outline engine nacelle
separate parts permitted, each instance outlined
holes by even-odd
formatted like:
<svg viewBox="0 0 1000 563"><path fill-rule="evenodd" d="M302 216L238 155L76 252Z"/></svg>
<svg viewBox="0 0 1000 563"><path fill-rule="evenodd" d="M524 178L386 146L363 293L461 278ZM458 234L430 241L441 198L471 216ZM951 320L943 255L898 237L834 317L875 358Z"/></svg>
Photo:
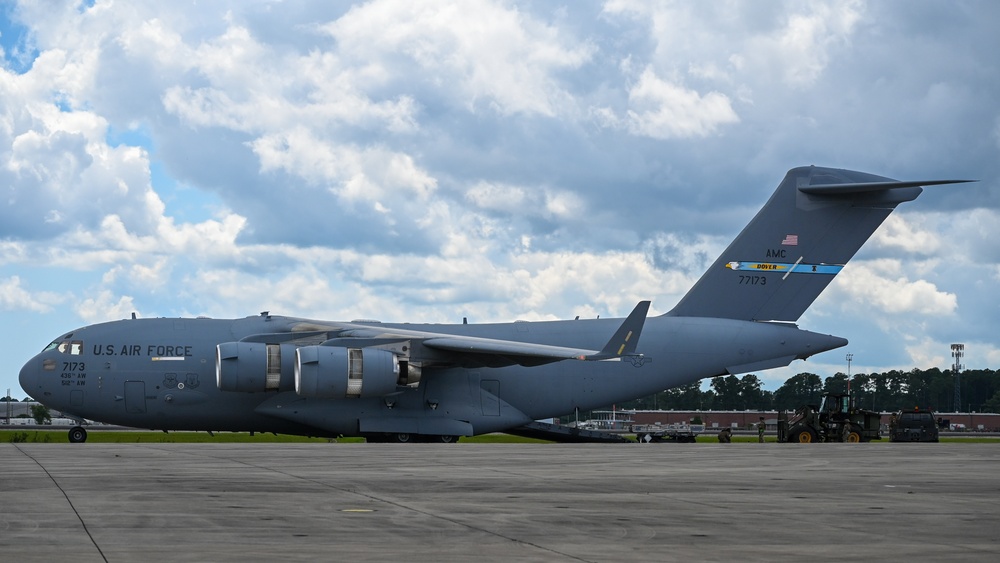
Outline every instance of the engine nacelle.
<svg viewBox="0 0 1000 563"><path fill-rule="evenodd" d="M289 391L294 387L295 357L295 346L288 344L269 344L253 342L228 342L217 345L216 364L217 385L220 390L240 392Z"/></svg>
<svg viewBox="0 0 1000 563"><path fill-rule="evenodd" d="M399 375L399 364L397 356L389 351L373 348L350 348L331 346L306 346L297 349L294 376L295 390L298 395L305 397L328 398L356 398L379 397L395 392Z"/></svg>

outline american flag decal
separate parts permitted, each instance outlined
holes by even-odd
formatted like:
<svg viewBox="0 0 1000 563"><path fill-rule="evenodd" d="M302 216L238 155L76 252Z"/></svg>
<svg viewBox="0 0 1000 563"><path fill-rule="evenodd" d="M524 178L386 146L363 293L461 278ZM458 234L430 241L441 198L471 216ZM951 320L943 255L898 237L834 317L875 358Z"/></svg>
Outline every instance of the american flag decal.
<svg viewBox="0 0 1000 563"><path fill-rule="evenodd" d="M798 234L787 234L783 240L781 241L781 245L792 246L798 246Z"/></svg>

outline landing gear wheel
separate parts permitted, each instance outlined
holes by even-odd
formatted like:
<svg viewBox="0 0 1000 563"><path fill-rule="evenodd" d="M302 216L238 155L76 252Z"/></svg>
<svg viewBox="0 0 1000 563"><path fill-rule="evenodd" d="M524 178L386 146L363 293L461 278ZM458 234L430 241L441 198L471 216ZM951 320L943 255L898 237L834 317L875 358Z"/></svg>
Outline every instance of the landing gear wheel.
<svg viewBox="0 0 1000 563"><path fill-rule="evenodd" d="M68 434L69 442L72 443L82 443L86 441L87 437L87 431L83 428L79 426L75 426L69 430Z"/></svg>
<svg viewBox="0 0 1000 563"><path fill-rule="evenodd" d="M390 441L398 443L409 443L413 441L412 436L407 433L398 433L390 435Z"/></svg>
<svg viewBox="0 0 1000 563"><path fill-rule="evenodd" d="M450 444L448 443L456 443L460 440L458 436L446 435L436 435L430 440L433 442Z"/></svg>
<svg viewBox="0 0 1000 563"><path fill-rule="evenodd" d="M817 436L813 430L805 426L797 425L789 430L789 441L800 443L812 443L817 441Z"/></svg>

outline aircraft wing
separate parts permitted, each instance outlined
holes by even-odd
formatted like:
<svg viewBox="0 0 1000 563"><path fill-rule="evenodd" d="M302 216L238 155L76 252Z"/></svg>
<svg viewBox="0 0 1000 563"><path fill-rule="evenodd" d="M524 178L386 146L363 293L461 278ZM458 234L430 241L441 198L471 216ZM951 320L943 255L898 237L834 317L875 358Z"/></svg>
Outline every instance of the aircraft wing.
<svg viewBox="0 0 1000 563"><path fill-rule="evenodd" d="M423 340L423 345L433 349L472 354L485 354L508 357L512 359L523 358L532 360L535 365L539 359L554 361L569 359L592 361L620 360L624 356L635 355L635 349L650 305L650 301L642 301L637 305L608 342L600 351L504 340L456 336L441 336ZM520 360L513 362L521 364Z"/></svg>
<svg viewBox="0 0 1000 563"><path fill-rule="evenodd" d="M534 366L564 360L603 361L614 361L636 355L635 350L650 305L650 301L641 301L637 305L611 338L601 350L567 347L537 343L440 333L352 323L337 325L337 338L329 340L327 345L345 346L354 341L372 345L381 342L395 342L405 339L420 344L425 348L438 352L432 360L445 361L452 359L459 363L479 363L496 367L510 365ZM310 324L309 328L319 328L317 324Z"/></svg>

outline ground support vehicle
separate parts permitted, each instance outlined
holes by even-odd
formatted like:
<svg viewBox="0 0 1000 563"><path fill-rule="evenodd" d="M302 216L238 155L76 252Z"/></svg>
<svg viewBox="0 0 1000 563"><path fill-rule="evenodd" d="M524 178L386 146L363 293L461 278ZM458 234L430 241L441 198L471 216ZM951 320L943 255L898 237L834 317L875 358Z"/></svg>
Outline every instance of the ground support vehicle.
<svg viewBox="0 0 1000 563"><path fill-rule="evenodd" d="M694 443L698 435L704 432L706 426L702 424L688 424L678 423L663 425L658 423L650 425L633 425L632 430L636 435L637 440L642 443L670 441Z"/></svg>
<svg viewBox="0 0 1000 563"><path fill-rule="evenodd" d="M939 442L939 429L933 411L916 408L912 410L895 412L890 420L889 439L893 442Z"/></svg>
<svg viewBox="0 0 1000 563"><path fill-rule="evenodd" d="M778 441L806 443L819 441L828 442L864 442L881 439L881 417L879 413L862 409L854 408L849 394L825 394L820 406L806 405L796 409L795 413L790 417L783 411L779 413L778 426Z"/></svg>

